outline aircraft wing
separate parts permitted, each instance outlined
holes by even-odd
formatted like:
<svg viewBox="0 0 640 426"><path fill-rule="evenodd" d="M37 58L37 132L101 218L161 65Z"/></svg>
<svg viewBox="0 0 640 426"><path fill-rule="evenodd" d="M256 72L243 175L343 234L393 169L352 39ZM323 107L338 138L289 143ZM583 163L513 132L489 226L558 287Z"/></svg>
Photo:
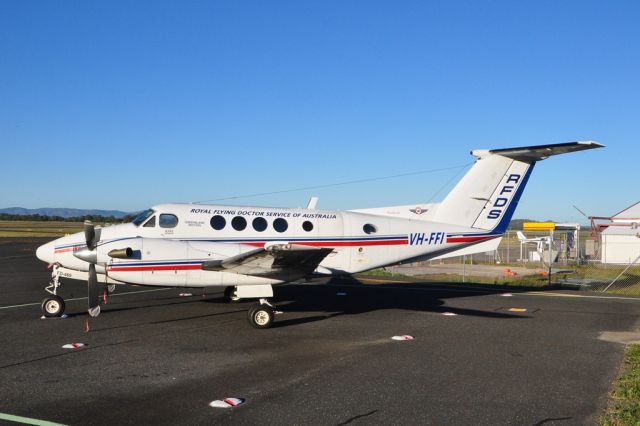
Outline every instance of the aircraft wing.
<svg viewBox="0 0 640 426"><path fill-rule="evenodd" d="M287 276L291 279L291 276L302 277L313 272L324 258L334 250L330 248L322 248L288 244L277 244L262 248L256 249L223 259L204 262L202 266L202 270L232 272L241 274L266 277Z"/></svg>

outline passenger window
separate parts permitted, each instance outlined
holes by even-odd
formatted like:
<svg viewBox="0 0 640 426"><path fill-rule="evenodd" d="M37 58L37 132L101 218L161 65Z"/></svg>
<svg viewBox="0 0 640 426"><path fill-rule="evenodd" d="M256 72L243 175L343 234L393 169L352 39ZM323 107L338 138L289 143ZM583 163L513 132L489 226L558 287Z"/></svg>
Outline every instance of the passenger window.
<svg viewBox="0 0 640 426"><path fill-rule="evenodd" d="M172 214L160 214L159 219L159 226L162 228L172 228L176 227L178 223L178 219L176 215Z"/></svg>
<svg viewBox="0 0 640 426"><path fill-rule="evenodd" d="M234 229L238 231L241 231L245 229L247 225L247 222L245 218L240 216L237 216L232 219L231 224Z"/></svg>
<svg viewBox="0 0 640 426"><path fill-rule="evenodd" d="M363 231L367 234L372 234L377 232L377 228L374 225L370 224L365 224L363 227Z"/></svg>
<svg viewBox="0 0 640 426"><path fill-rule="evenodd" d="M226 225L226 221L224 217L219 215L218 215L211 217L210 223L211 227L215 230L222 230Z"/></svg>
<svg viewBox="0 0 640 426"><path fill-rule="evenodd" d="M155 227L156 220L156 216L154 215L153 217L146 222L143 226L144 227Z"/></svg>
<svg viewBox="0 0 640 426"><path fill-rule="evenodd" d="M288 224L286 220L282 218L278 218L274 220L273 225L273 226L276 231L281 233L286 231L288 227Z"/></svg>
<svg viewBox="0 0 640 426"><path fill-rule="evenodd" d="M262 217L257 217L252 221L252 225L255 230L259 232L263 232L267 227L267 221Z"/></svg>
<svg viewBox="0 0 640 426"><path fill-rule="evenodd" d="M309 221L304 221L302 225L303 230L307 232L309 232L313 230L313 223Z"/></svg>

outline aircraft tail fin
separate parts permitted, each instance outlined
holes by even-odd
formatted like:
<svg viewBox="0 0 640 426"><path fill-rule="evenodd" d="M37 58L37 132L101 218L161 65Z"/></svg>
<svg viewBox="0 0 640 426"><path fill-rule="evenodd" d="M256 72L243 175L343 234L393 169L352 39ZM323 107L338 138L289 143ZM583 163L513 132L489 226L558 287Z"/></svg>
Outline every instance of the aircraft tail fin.
<svg viewBox="0 0 640 426"><path fill-rule="evenodd" d="M476 150L471 152L478 160L438 207L432 220L438 222L452 224L489 231L499 235L505 232L536 162L555 155L596 148L604 146L592 141L583 141L558 144L490 150Z"/></svg>

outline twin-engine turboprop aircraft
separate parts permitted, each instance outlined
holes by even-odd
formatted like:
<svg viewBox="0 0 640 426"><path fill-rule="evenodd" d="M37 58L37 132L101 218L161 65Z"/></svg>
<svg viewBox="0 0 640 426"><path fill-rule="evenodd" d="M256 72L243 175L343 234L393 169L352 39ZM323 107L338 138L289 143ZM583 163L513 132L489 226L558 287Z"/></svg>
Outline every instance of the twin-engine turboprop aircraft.
<svg viewBox="0 0 640 426"><path fill-rule="evenodd" d="M274 307L268 299L273 297L272 285L317 277L350 274L404 262L430 259L487 250L486 243L499 240L507 227L536 162L553 155L602 147L597 142L587 141L506 149L471 151L478 160L441 203L346 211L183 204L162 204L143 212L133 222L100 228L86 221L84 232L60 238L37 248L37 257L53 265L51 285L46 289L51 295L42 302L42 309L45 316L60 316L64 311L64 301L57 293L61 279L75 279L88 281L88 312L92 317L100 313L101 295L113 290L117 284L187 287L223 287L228 298L258 298L260 302L249 310L249 322L256 328L270 328L274 318Z"/></svg>

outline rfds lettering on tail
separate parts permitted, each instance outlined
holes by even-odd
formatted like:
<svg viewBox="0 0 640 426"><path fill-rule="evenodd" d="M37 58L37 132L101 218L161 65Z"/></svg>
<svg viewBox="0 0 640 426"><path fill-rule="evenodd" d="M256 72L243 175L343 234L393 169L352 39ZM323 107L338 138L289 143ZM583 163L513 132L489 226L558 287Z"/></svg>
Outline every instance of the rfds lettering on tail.
<svg viewBox="0 0 640 426"><path fill-rule="evenodd" d="M429 233L409 233L409 245L430 245L443 244L445 241L445 232L433 232Z"/></svg>
<svg viewBox="0 0 640 426"><path fill-rule="evenodd" d="M520 182L521 176L517 174L510 174L507 179L506 183L501 189L498 197L493 204L492 209L487 216L488 219L498 219L501 215L505 206L507 206L517 184Z"/></svg>
<svg viewBox="0 0 640 426"><path fill-rule="evenodd" d="M401 263L444 258L496 250L514 212L536 162L554 155L602 147L597 142L587 141L504 149L471 151L477 160L441 203L403 205L345 211L317 210L313 201L306 209L194 204L161 204L144 211L130 223L101 227L85 222L84 231L57 239L39 247L36 254L39 259L52 265L51 283L45 290L50 293L41 306L44 315L51 317L64 315L65 303L58 293L63 280L79 280L87 283L88 314L96 317L108 295L121 285L216 288L224 290L225 300L256 299L260 301L249 309L248 322L256 328L268 328L273 324L275 310L273 285L347 275Z"/></svg>

